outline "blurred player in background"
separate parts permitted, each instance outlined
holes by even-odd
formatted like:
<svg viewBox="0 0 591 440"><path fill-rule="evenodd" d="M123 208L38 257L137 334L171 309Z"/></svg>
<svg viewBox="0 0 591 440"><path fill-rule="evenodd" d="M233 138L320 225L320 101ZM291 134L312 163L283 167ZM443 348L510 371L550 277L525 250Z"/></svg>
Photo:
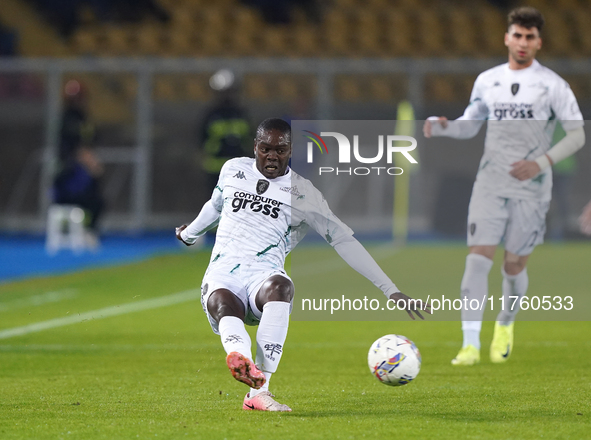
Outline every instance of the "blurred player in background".
<svg viewBox="0 0 591 440"><path fill-rule="evenodd" d="M267 119L258 126L254 146L255 159L244 157L230 160L223 167L211 199L205 204L197 217L189 226L184 225L176 229L177 238L187 245L191 245L210 228L220 223L209 266L202 282L202 305L214 332L220 335L222 344L227 354L226 362L234 378L252 387L242 403L245 410L292 411L288 406L275 401L268 388L271 375L275 373L284 350L295 287L284 269L285 257L304 236L310 227L318 232L348 264L371 281L390 299L405 301L407 313L414 319L413 312L422 319L420 309L430 312L429 306L419 301L417 305L407 301L409 297L401 293L361 244L353 236L353 232L332 213L321 193L307 180L294 173L288 165L291 154L291 126L282 119ZM245 323L258 326L256 337L256 364L252 359L250 338L245 328Z"/></svg>
<svg viewBox="0 0 591 440"><path fill-rule="evenodd" d="M227 160L237 157L242 157L248 153L252 137L252 133L247 113L239 104L239 85L233 71L226 69L221 69L210 78L209 83L215 94L215 101L212 106L207 112L201 126L200 140L202 153L200 163L207 176L208 187L207 191L209 195L214 189L223 165Z"/></svg>
<svg viewBox="0 0 591 440"><path fill-rule="evenodd" d="M550 203L552 183L551 165L571 155L583 146L585 139L582 116L575 98L568 84L551 70L540 65L534 58L542 43L540 35L544 22L543 16L533 7L521 7L509 12L505 44L508 48L508 63L495 67L480 74L474 85L469 105L462 116L455 121L449 121L444 117L431 117L424 125L424 136L447 136L455 138L470 138L476 135L484 121L488 121L484 152L473 189L468 213L468 239L469 253L461 286L461 298L485 300L488 294L488 277L496 247L504 237L505 251L502 273L505 310L501 310L496 319L494 335L490 350L491 361L495 363L506 362L513 349L513 324L519 308L519 298L514 304L513 297L521 298L527 292L528 282L526 263L535 246L542 243L545 230L545 217ZM480 335L483 311L462 310L463 347L452 361L452 365L474 365L480 361ZM566 134L562 140L550 148L556 118L561 122Z"/></svg>
<svg viewBox="0 0 591 440"><path fill-rule="evenodd" d="M55 178L53 190L55 203L78 205L90 216L86 233L87 246L91 248L98 246L98 231L99 221L104 207L104 203L100 188L100 178L103 173L103 165L93 151L92 146L95 132L93 124L89 121L87 111L87 94L81 83L76 80L71 80L66 83L64 91L65 106L61 122L59 152L59 165L58 172Z"/></svg>

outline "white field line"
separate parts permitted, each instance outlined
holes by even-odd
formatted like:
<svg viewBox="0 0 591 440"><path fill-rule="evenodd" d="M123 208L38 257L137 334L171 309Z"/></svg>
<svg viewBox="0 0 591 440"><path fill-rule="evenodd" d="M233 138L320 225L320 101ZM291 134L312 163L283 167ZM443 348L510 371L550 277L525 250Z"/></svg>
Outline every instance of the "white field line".
<svg viewBox="0 0 591 440"><path fill-rule="evenodd" d="M73 298L78 295L77 289L65 289L60 291L52 291L24 298L15 299L10 301L0 302L0 312L3 312L31 306L38 306L50 303L54 303Z"/></svg>
<svg viewBox="0 0 591 440"><path fill-rule="evenodd" d="M93 319L101 319L146 310L187 302L200 297L200 289L194 289L186 291L142 301L109 307L76 315L49 320L18 327L0 330L0 340L42 331L73 324ZM326 260L302 265L297 265L296 272L298 276L312 276L337 270L347 267L346 263L339 257ZM397 253L401 250L393 246L384 246L374 249L373 255L376 260L384 259Z"/></svg>
<svg viewBox="0 0 591 440"><path fill-rule="evenodd" d="M153 309L194 300L200 298L200 288L190 290L152 299L108 307L75 315L43 321L19 327L10 328L0 331L0 340L64 326L78 323L89 320L101 319L146 310Z"/></svg>

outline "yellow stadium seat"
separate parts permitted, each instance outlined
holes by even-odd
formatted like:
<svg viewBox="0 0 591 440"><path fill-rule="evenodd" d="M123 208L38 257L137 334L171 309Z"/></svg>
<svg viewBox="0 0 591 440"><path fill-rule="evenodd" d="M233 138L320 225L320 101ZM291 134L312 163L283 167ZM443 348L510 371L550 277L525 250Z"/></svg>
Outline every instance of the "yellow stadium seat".
<svg viewBox="0 0 591 440"><path fill-rule="evenodd" d="M237 32L228 36L228 45L227 54L234 56L253 56L260 55L260 48L256 41L255 34L253 31L246 31L242 32Z"/></svg>
<svg viewBox="0 0 591 440"><path fill-rule="evenodd" d="M387 0L367 0L364 3L363 7L373 11L375 13L382 13L388 8L395 7L393 6L391 1Z"/></svg>
<svg viewBox="0 0 591 440"><path fill-rule="evenodd" d="M556 56L574 55L574 47L572 43L570 34L571 28L565 20L564 14L555 13L557 14L550 14L546 16L545 32L543 36L544 48L544 53L552 54Z"/></svg>
<svg viewBox="0 0 591 440"><path fill-rule="evenodd" d="M477 41L476 23L473 15L468 11L461 9L451 9L448 16L449 20L448 28L450 33L452 48L452 52L456 55L465 56L478 54L478 48L476 47Z"/></svg>
<svg viewBox="0 0 591 440"><path fill-rule="evenodd" d="M215 7L206 7L208 8L203 8L200 12L201 21L205 27L217 27L221 30L227 31L226 26L228 19L225 8Z"/></svg>
<svg viewBox="0 0 591 440"><path fill-rule="evenodd" d="M355 102L353 101L358 101L362 98L362 93L359 82L356 78L347 76L341 76L336 79L335 83L336 87L335 86L336 96L337 100Z"/></svg>
<svg viewBox="0 0 591 440"><path fill-rule="evenodd" d="M154 98L157 100L171 101L177 99L177 95L175 90L174 83L168 76L160 76L155 79L154 84Z"/></svg>
<svg viewBox="0 0 591 440"><path fill-rule="evenodd" d="M391 102L393 99L392 85L388 78L384 77L375 77L371 78L368 84L368 89L369 94L368 98L374 101Z"/></svg>
<svg viewBox="0 0 591 440"><path fill-rule="evenodd" d="M453 83L453 79L448 76L437 76L431 75L427 77L426 86L426 93L429 100L440 102L452 102L456 100L455 92L455 88Z"/></svg>
<svg viewBox="0 0 591 440"><path fill-rule="evenodd" d="M278 77L276 86L277 94L277 98L284 101L292 101L296 99L300 96L300 91L298 85L296 81L293 77Z"/></svg>
<svg viewBox="0 0 591 440"><path fill-rule="evenodd" d="M272 91L269 87L265 78L260 75L250 75L245 78L244 87L244 94L246 99L260 101L267 101L270 99Z"/></svg>
<svg viewBox="0 0 591 440"><path fill-rule="evenodd" d="M133 55L133 50L130 46L129 33L126 28L119 26L114 26L105 28L105 37L106 37L109 54L113 56L120 56Z"/></svg>
<svg viewBox="0 0 591 440"><path fill-rule="evenodd" d="M283 56L288 53L288 37L287 39L288 28L284 27L269 27L262 33L261 38L262 42L259 48L259 55L266 56Z"/></svg>
<svg viewBox="0 0 591 440"><path fill-rule="evenodd" d="M208 85L207 78L195 78L192 76L187 78L185 86L186 92L186 98L190 100L201 101L207 102L211 100L211 90Z"/></svg>
<svg viewBox="0 0 591 440"><path fill-rule="evenodd" d="M374 57L384 54L383 33L382 24L375 13L366 10L362 10L355 14L354 24L352 27L351 32L354 40L352 46L356 50L356 54L363 57Z"/></svg>
<svg viewBox="0 0 591 440"><path fill-rule="evenodd" d="M95 32L92 29L86 28L77 31L74 36L72 45L74 50L76 54L81 55L87 55L96 53L97 48L97 44Z"/></svg>
<svg viewBox="0 0 591 440"><path fill-rule="evenodd" d="M307 57L318 56L320 53L320 49L318 39L318 32L316 26L305 25L297 27L291 34L291 52L287 55L303 57Z"/></svg>
<svg viewBox="0 0 591 440"><path fill-rule="evenodd" d="M483 40L483 52L489 56L501 56L506 55L507 50L504 44L504 35L507 29L506 22L506 17L499 11L493 8L487 8L481 7L477 12L478 20L480 27L480 33L484 39Z"/></svg>
<svg viewBox="0 0 591 440"><path fill-rule="evenodd" d="M136 33L138 44L138 55L150 56L159 55L161 52L161 37L162 31L160 28L149 23L145 23L138 28Z"/></svg>
<svg viewBox="0 0 591 440"><path fill-rule="evenodd" d="M391 11L387 14L386 21L386 27L384 31L384 36L386 44L386 50L389 55L392 56L404 57L413 54L416 46L413 42L413 37L416 33L411 17L403 11Z"/></svg>
<svg viewBox="0 0 591 440"><path fill-rule="evenodd" d="M324 50L329 56L343 56L349 53L350 45L348 36L349 34L351 24L346 13L339 11L332 11L326 18L321 28L321 41L323 42Z"/></svg>
<svg viewBox="0 0 591 440"><path fill-rule="evenodd" d="M430 9L420 10L416 17L418 26L416 30L420 36L421 46L421 54L423 55L439 57L444 55L448 52L448 48L444 40L444 33L440 15L437 11Z"/></svg>
<svg viewBox="0 0 591 440"><path fill-rule="evenodd" d="M161 54L164 56L177 57L184 57L192 55L194 54L196 44L195 44L192 31L188 32L173 28L165 31L163 37L163 45Z"/></svg>
<svg viewBox="0 0 591 440"><path fill-rule="evenodd" d="M244 7L234 8L232 14L233 26L237 27L236 28L236 32L239 32L241 30L245 30L260 29L264 24L259 14L256 13L253 9Z"/></svg>
<svg viewBox="0 0 591 440"><path fill-rule="evenodd" d="M573 16L574 21L577 35L577 39L579 42L581 55L586 56L591 56L591 27L590 29L591 12L581 10L576 12Z"/></svg>
<svg viewBox="0 0 591 440"><path fill-rule="evenodd" d="M340 10L354 8L358 5L358 0L334 0L334 6L332 9L336 10Z"/></svg>
<svg viewBox="0 0 591 440"><path fill-rule="evenodd" d="M227 34L224 29L216 26L208 26L201 29L197 53L201 55L210 56L219 56L224 53L227 46L226 41Z"/></svg>
<svg viewBox="0 0 591 440"><path fill-rule="evenodd" d="M191 31L194 27L195 23L195 19L193 11L189 8L183 7L177 7L172 12L172 22L170 28L174 30L185 31Z"/></svg>

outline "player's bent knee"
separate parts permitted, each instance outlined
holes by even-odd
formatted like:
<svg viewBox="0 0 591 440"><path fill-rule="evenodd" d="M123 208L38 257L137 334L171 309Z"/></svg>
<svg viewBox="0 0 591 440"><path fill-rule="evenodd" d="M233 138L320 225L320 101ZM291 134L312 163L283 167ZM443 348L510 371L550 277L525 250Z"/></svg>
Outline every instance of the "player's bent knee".
<svg viewBox="0 0 591 440"><path fill-rule="evenodd" d="M517 275L522 272L525 268L525 263L515 262L505 262L503 267L506 274L512 276Z"/></svg>
<svg viewBox="0 0 591 440"><path fill-rule="evenodd" d="M505 253L503 268L506 274L512 276L517 275L525 269L529 256L521 256L508 252Z"/></svg>
<svg viewBox="0 0 591 440"><path fill-rule="evenodd" d="M226 316L233 316L244 320L245 316L245 311L243 303L230 291L225 289L219 289L212 293L209 298L207 304L207 308L210 315L219 323L221 319Z"/></svg>
<svg viewBox="0 0 591 440"><path fill-rule="evenodd" d="M273 301L291 302L294 295L294 287L292 282L288 279L279 275L275 275L266 280L261 287L256 298L256 304L260 311L267 302Z"/></svg>
<svg viewBox="0 0 591 440"><path fill-rule="evenodd" d="M473 254L477 254L485 257L492 260L494 256L496 250L496 246L494 245L480 245L476 246L470 246L469 251L469 253Z"/></svg>

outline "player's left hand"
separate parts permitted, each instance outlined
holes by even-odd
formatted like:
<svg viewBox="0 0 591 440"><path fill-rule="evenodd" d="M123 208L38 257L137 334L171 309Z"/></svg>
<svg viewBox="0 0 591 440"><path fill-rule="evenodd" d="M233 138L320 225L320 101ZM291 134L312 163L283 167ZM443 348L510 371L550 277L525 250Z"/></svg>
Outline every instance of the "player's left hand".
<svg viewBox="0 0 591 440"><path fill-rule="evenodd" d="M425 320L420 311L423 311L429 314L432 314L431 308L430 304L419 299L415 300L406 295L401 292L397 292L390 295L388 299L395 301L398 308L398 304L402 304L404 301L404 309L407 313L411 319L415 320L415 317L413 315L413 311L420 319Z"/></svg>
<svg viewBox="0 0 591 440"><path fill-rule="evenodd" d="M540 167L537 162L525 160L521 160L512 164L511 163L512 169L509 174L521 181L533 178L541 171Z"/></svg>
<svg viewBox="0 0 591 440"><path fill-rule="evenodd" d="M175 227L175 231L177 239L184 243L187 246L191 246L191 244L184 241L181 236L181 232L185 229L186 229L188 225L185 224L181 226L176 228Z"/></svg>

